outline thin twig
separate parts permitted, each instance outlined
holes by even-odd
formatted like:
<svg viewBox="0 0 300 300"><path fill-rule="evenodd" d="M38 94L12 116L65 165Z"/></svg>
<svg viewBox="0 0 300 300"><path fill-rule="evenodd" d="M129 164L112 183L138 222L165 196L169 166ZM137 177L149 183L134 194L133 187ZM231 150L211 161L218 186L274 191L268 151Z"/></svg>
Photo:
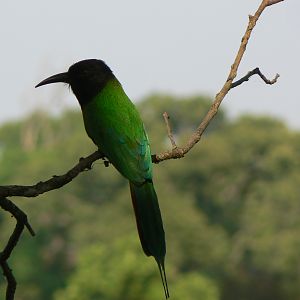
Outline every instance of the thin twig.
<svg viewBox="0 0 300 300"><path fill-rule="evenodd" d="M285 0L269 0L267 4L267 6L270 6L278 3L283 1Z"/></svg>
<svg viewBox="0 0 300 300"><path fill-rule="evenodd" d="M267 84L271 85L277 82L277 81L280 76L279 74L276 74L274 78L271 80L267 79L261 72L259 68L258 67L254 69L253 70L248 72L245 76L236 81L231 84L231 89L236 87L240 85L244 82L249 80L250 77L256 74L260 76L263 81Z"/></svg>
<svg viewBox="0 0 300 300"><path fill-rule="evenodd" d="M216 94L215 99L206 115L188 141L186 145L155 155L155 159L152 160L157 163L165 160L181 158L195 146L201 139L202 135L212 119L214 118L218 111L218 109L222 102L225 97L231 88L233 81L236 77L238 68L243 57L249 40L254 27L259 18L266 7L282 1L263 0L254 15L255 16L249 16L248 24L236 56L232 65L228 76L223 86L220 91Z"/></svg>
<svg viewBox="0 0 300 300"><path fill-rule="evenodd" d="M176 143L174 139L173 135L169 121L170 118L167 112L164 112L163 115L167 129L168 136L170 140L172 147L172 149L176 149L177 147Z"/></svg>

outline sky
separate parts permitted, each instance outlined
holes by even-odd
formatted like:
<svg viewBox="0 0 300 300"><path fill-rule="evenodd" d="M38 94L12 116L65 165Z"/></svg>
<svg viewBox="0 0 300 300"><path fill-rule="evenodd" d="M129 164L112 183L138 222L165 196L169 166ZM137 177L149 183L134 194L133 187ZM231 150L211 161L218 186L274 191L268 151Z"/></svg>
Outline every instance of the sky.
<svg viewBox="0 0 300 300"><path fill-rule="evenodd" d="M198 0L154 0L150 1L132 0L114 0L62 1L54 0L47 2L35 0L19 1L1 1L0 21L0 31L1 41L0 56L1 100L0 123L23 116L36 109L42 109L55 112L67 107L78 107L77 102L63 83L35 89L34 86L43 79L54 74L66 71L71 64L82 59L91 58L103 59L111 68L122 84L130 98L135 102L150 94L159 92L185 96L199 94L214 96L224 84L248 22L248 15L253 14L261 1L255 0L202 1ZM266 85L257 77L252 77L250 81L231 91L226 97L222 106L233 119L244 113L267 114L283 119L291 128L300 129L300 96L298 91L300 41L299 37L300 25L300 0L286 0L266 9L255 28L240 67L238 78L258 66L269 79L280 73L278 83L272 86Z"/></svg>

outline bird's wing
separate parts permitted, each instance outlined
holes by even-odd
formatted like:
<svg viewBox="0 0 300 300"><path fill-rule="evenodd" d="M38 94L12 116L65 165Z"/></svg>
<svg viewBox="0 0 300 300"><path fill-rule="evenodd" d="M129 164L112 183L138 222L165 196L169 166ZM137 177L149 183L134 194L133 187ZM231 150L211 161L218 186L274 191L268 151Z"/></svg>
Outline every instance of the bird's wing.
<svg viewBox="0 0 300 300"><path fill-rule="evenodd" d="M152 179L152 168L151 153L148 139L143 126L137 129L129 136L124 128L106 128L103 133L103 138L100 147L105 153L110 161L122 175L129 179L131 182L141 183L148 179Z"/></svg>
<svg viewBox="0 0 300 300"><path fill-rule="evenodd" d="M123 90L109 89L104 90L88 104L82 107L83 117L86 130L89 136L94 142L104 153L119 172L124 176L134 183L141 183L152 178L152 164L150 147L148 138L142 121L137 110L130 100L126 95Z"/></svg>

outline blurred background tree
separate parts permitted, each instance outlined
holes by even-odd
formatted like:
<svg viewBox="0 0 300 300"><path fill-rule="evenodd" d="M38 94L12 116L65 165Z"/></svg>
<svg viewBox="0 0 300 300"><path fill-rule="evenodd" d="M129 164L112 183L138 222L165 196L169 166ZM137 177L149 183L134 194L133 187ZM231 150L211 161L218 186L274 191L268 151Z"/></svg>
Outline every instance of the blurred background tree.
<svg viewBox="0 0 300 300"><path fill-rule="evenodd" d="M154 166L154 177L165 225L167 240L167 269L169 280L171 299L229 300L234 299L278 300L299 299L300 208L300 134L287 128L282 122L268 117L246 116L233 121L228 119L225 112L220 111L200 143L184 159L168 161ZM127 183L112 167L104 168L102 161L97 161L91 171L81 174L69 185L41 196L37 199L15 199L16 203L28 214L37 234L35 238L24 234L10 261L18 281L17 300L43 300L144 299L163 299L163 291L154 260L145 258L140 248ZM0 184L31 184L67 170L80 158L96 149L85 133L79 111L68 111L56 117L37 112L24 120L5 124L0 129ZM162 112L167 111L170 116L176 139L179 145L197 125L211 103L211 99L199 96L183 97L156 94L148 97L138 104L150 138L153 154L170 147L162 117ZM0 241L3 246L11 231L15 222L4 212L0 217ZM1 278L0 299L4 299L5 281Z"/></svg>

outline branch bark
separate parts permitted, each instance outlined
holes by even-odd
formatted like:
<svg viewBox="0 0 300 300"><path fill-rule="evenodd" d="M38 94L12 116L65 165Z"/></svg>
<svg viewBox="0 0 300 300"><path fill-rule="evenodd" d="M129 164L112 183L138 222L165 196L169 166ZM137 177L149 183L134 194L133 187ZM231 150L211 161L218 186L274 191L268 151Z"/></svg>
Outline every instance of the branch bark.
<svg viewBox="0 0 300 300"><path fill-rule="evenodd" d="M164 160L181 158L193 148L200 140L205 130L218 111L218 109L226 95L232 87L233 81L236 78L238 69L245 52L249 40L252 32L258 20L265 8L272 5L285 0L263 0L259 6L257 10L253 16L249 15L248 25L244 34L242 38L241 43L227 78L223 86L220 91L216 94L215 99L206 115L201 122L196 130L192 135L188 141L186 145L155 155L153 160L155 163L159 163Z"/></svg>

